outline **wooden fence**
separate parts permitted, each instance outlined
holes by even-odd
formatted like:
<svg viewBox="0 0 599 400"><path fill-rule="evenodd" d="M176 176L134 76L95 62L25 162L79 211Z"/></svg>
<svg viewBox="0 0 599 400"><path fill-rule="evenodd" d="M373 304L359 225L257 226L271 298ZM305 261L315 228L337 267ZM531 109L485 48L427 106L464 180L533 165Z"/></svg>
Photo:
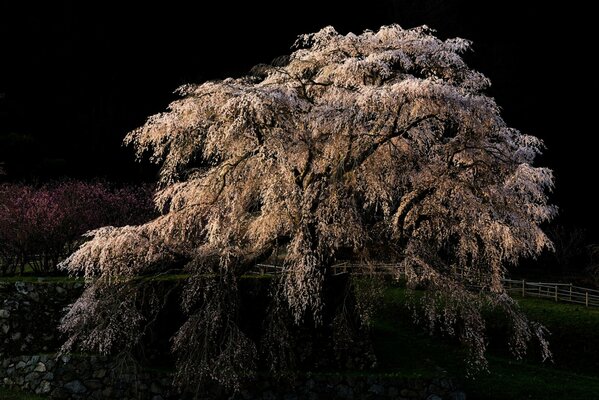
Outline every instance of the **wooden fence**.
<svg viewBox="0 0 599 400"><path fill-rule="evenodd" d="M504 279L503 282L506 289L509 293L521 295L523 297L533 297L549 299L557 302L559 301L584 305L588 307L599 307L599 290L575 286L571 284L563 283L537 282L529 282L525 280L518 280Z"/></svg>
<svg viewBox="0 0 599 400"><path fill-rule="evenodd" d="M508 293L519 295L523 297L531 297L547 299L557 302L564 302L584 305L587 307L599 307L599 290L575 286L569 283L533 282L523 280L503 279L502 281ZM355 275L368 274L397 274L397 264L357 264L344 263L331 266L334 275L350 272ZM282 273L284 271L283 267L275 265L258 264L249 272L253 274L269 275Z"/></svg>

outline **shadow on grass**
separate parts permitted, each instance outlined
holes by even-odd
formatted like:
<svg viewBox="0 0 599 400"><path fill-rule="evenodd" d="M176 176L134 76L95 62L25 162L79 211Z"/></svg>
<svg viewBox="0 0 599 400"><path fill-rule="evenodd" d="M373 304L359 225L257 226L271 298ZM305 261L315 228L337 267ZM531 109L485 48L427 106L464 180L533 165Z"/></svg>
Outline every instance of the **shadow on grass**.
<svg viewBox="0 0 599 400"><path fill-rule="evenodd" d="M555 334L550 339L556 359L556 363L535 361L540 356L532 347L530 359L518 361L501 351L492 350L489 356L489 373L481 373L473 379L462 379L462 386L470 399L594 399L599 397L599 369L595 368L599 346L599 310L586 309L567 304L562 304L533 299L524 299L520 301L522 308L529 317L544 324ZM403 288L394 288L387 291L383 307L373 326L373 339L379 363L379 369L387 371L402 370L404 375L425 376L443 371L454 377L466 377L466 353L454 340L432 336L413 323L410 312L405 305L406 294ZM505 339L496 337L491 340Z"/></svg>

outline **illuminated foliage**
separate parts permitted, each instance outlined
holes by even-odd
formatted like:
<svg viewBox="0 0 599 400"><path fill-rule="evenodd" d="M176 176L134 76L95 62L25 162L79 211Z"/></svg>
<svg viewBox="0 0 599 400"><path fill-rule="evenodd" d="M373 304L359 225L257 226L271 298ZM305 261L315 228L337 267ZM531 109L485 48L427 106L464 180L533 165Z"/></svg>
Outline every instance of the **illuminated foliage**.
<svg viewBox="0 0 599 400"><path fill-rule="evenodd" d="M256 263L271 258L281 262L285 272L274 282L270 330L264 336L285 350L284 312L300 325L308 315L317 322L322 319L323 291L334 263L342 259L395 262L397 276L406 277L409 286L427 288L425 313L430 322L459 337L471 350L473 366L484 368L484 323L479 310L488 302L503 309L513 322L512 349L520 355L531 337L538 336L548 356L541 326L529 323L501 286L505 263L516 263L521 256L534 256L551 244L538 225L551 218L555 210L547 204L546 191L552 187L552 171L531 165L543 143L506 125L494 100L483 93L490 83L483 75L468 68L461 56L471 44L463 39L438 40L427 27L405 30L393 24L375 32L341 35L330 27L299 38L289 59L255 67L250 76L183 86L177 91L182 97L127 136L125 142L135 148L139 157L161 164L160 188L155 201L162 215L145 225L101 229L63 264L70 272L81 272L94 281L64 320L63 328L72 335L69 343L109 352L127 336L127 346L135 346L143 330L130 329L149 317L131 309L107 322L95 316L110 315L115 299L97 295L114 281L127 281L137 276L161 273L181 264L191 274L181 304L189 317L173 339L179 355L179 377L182 382L200 382L208 378L233 386L250 373L257 349L237 323L239 277ZM270 357L281 359L283 352L272 351Z"/></svg>

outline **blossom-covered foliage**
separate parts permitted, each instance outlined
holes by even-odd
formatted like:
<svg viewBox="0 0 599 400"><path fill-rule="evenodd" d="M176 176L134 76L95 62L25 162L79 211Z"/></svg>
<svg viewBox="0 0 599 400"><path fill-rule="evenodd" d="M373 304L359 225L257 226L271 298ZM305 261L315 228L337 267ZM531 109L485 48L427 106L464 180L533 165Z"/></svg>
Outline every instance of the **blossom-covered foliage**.
<svg viewBox="0 0 599 400"><path fill-rule="evenodd" d="M67 181L38 187L21 184L0 184L0 254L3 273L14 273L16 269L22 269L28 263L36 273L46 273L55 272L57 263L73 251L80 243L80 236L89 230L110 224L118 226L142 223L150 219L154 214L151 188L141 186L112 189L106 183L89 183L74 181Z"/></svg>
<svg viewBox="0 0 599 400"><path fill-rule="evenodd" d="M70 344L78 342L88 349L111 351L128 335L126 347L135 345L144 330L130 331L131 323L152 319L139 313L139 305L127 303L129 317L120 316L100 330L96 316L109 314L114 300L97 294L116 280L122 282L142 274L156 274L182 264L191 275L181 303L189 318L174 338L182 381L197 383L208 377L233 386L250 372L256 346L236 323L238 278L255 263L270 258L281 261L285 271L274 284L270 323L265 334L271 349L285 349L282 313L288 313L297 324L308 316L318 322L322 318L323 292L333 264L342 259L395 262L397 276L406 277L409 286L428 288L426 315L432 326L439 324L470 347L475 365L484 367L484 323L479 310L488 301L504 310L513 322L512 348L519 355L532 335L540 338L547 356L542 328L527 321L501 285L506 263L517 263L520 257L534 256L551 244L539 226L556 212L547 203L546 191L553 186L552 171L532 165L543 146L540 140L507 126L495 101L483 93L490 80L468 67L461 56L471 45L466 39L439 40L427 26L406 30L394 25L358 34L339 35L331 26L299 38L289 59L255 67L249 76L180 87L181 98L126 137L125 142L135 148L138 155L161 165L159 192L155 198L162 215L146 225L102 229L62 264L64 268L95 279L64 321L63 328L72 335ZM285 351L272 350L268 355L281 360Z"/></svg>

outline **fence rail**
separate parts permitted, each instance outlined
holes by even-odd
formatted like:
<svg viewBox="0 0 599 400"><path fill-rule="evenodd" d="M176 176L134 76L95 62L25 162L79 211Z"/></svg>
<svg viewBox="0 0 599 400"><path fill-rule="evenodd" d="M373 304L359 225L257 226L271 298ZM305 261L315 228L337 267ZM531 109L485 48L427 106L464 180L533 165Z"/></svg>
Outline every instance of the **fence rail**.
<svg viewBox="0 0 599 400"><path fill-rule="evenodd" d="M599 307L599 290L575 286L571 284L561 283L537 282L529 282L525 280L518 280L504 279L503 282L506 289L509 293L518 294L524 297L533 297L542 298L571 303L581 304L590 307Z"/></svg>
<svg viewBox="0 0 599 400"><path fill-rule="evenodd" d="M503 279L502 282L507 292L511 294L515 294L525 297L532 297L552 300L556 302L564 302L584 305L587 307L599 307L599 290L575 286L570 283L548 282L532 282L524 280ZM368 274L386 274L401 275L397 268L397 264L359 264L344 263L331 266L334 275L350 272L355 275ZM281 266L264 264L257 264L250 272L251 274L270 275L283 273L285 269Z"/></svg>

